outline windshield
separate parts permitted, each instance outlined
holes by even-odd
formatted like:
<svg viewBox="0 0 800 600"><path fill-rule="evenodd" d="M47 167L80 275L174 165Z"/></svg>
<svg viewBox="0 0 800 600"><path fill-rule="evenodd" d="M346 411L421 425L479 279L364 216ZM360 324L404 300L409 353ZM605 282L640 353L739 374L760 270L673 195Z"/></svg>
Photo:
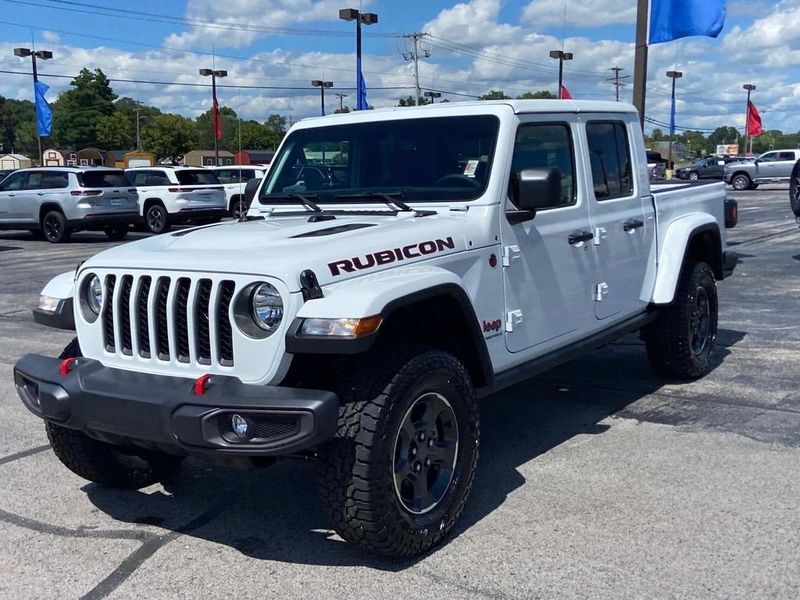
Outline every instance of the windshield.
<svg viewBox="0 0 800 600"><path fill-rule="evenodd" d="M347 201L346 196L388 193L401 193L405 201L447 201L476 199L486 190L496 144L499 122L497 117L482 115L436 118L423 118L340 125L299 130L290 134L276 159L260 194L260 203L269 204L292 202L284 197L287 193L314 194L316 202Z"/></svg>

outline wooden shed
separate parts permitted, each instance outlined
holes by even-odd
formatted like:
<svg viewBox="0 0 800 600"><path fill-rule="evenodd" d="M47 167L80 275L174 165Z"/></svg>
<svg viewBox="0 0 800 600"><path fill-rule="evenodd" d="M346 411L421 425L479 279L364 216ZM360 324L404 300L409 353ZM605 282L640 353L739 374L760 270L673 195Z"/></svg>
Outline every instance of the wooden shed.
<svg viewBox="0 0 800 600"><path fill-rule="evenodd" d="M215 166L215 151L213 150L193 150L185 154L183 158L183 164L189 166ZM219 150L219 164L226 166L234 164L234 154L226 150Z"/></svg>
<svg viewBox="0 0 800 600"><path fill-rule="evenodd" d="M28 168L32 166L32 162L30 158L20 154L12 154L14 153L0 156L0 170L8 170L24 168Z"/></svg>

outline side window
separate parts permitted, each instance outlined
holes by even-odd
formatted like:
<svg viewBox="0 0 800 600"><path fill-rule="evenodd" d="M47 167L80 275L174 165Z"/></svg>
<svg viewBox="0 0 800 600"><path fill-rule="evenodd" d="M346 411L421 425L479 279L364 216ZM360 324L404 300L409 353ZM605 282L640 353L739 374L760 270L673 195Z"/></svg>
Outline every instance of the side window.
<svg viewBox="0 0 800 600"><path fill-rule="evenodd" d="M39 190L62 189L68 187L69 181L69 177L67 173L53 172L29 172L27 184L26 188L32 190Z"/></svg>
<svg viewBox="0 0 800 600"><path fill-rule="evenodd" d="M216 173L220 181L224 184L236 183L237 181L235 177L235 173L229 170L216 170Z"/></svg>
<svg viewBox="0 0 800 600"><path fill-rule="evenodd" d="M0 192L16 191L24 189L24 186L28 173L23 172L21 173L14 173L10 175L4 180L0 186Z"/></svg>
<svg viewBox="0 0 800 600"><path fill-rule="evenodd" d="M149 172L143 171L133 171L129 172L126 172L133 185L139 187L146 185L146 179Z"/></svg>
<svg viewBox="0 0 800 600"><path fill-rule="evenodd" d="M779 160L784 161L794 161L795 159L795 154L792 152L782 152L781 151Z"/></svg>
<svg viewBox="0 0 800 600"><path fill-rule="evenodd" d="M759 161L762 162L772 162L777 160L777 153L773 152L772 152L764 154L760 158L759 156Z"/></svg>
<svg viewBox="0 0 800 600"><path fill-rule="evenodd" d="M586 128L591 164L594 192L596 199L600 201L631 196L633 192L633 173L631 156L625 123L619 122L588 122Z"/></svg>
<svg viewBox="0 0 800 600"><path fill-rule="evenodd" d="M576 195L574 171L574 154L572 140L569 126L565 123L532 123L520 125L517 131L511 170L511 181L517 180L523 170L540 167L551 167L557 169L561 176L561 196L562 202L559 207L573 205L576 201Z"/></svg>

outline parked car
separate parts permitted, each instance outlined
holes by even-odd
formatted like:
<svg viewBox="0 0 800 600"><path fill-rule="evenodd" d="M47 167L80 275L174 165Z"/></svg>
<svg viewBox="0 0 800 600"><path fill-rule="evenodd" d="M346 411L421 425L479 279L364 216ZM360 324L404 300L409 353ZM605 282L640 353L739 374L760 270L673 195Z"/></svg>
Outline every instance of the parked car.
<svg viewBox="0 0 800 600"><path fill-rule="evenodd" d="M188 454L240 466L264 466L277 456L315 460L323 505L340 537L372 552L399 558L421 555L443 540L464 511L476 471L480 431L477 400L633 332L641 331L652 367L671 380L700 378L712 367L719 309L716 282L732 272L731 253L726 253L725 186L720 182L699 186L649 185L639 118L634 107L612 102L511 100L357 112L301 121L290 129L266 178L248 184L252 200L247 220L146 239L98 254L50 282L43 291L37 320L76 330L77 336L60 358L28 353L13 368L17 392L26 407L44 421L54 453L72 472L103 485L138 489L170 476ZM327 181L302 169L315 149L332 141L348 147L348 161ZM508 413L504 429L509 436L519 424ZM58 319L58 309L74 317L74 324ZM476 154L484 167L460 161Z"/></svg>
<svg viewBox="0 0 800 600"><path fill-rule="evenodd" d="M26 229L36 232L41 232L48 241L55 243L67 241L72 232L84 230L103 230L111 240L122 240L128 233L130 225L139 222L138 194L122 170L102 167L43 167L17 170L0 182L0 229Z"/></svg>
<svg viewBox="0 0 800 600"><path fill-rule="evenodd" d="M676 176L681 179L686 179L694 181L701 179L722 179L724 167L726 163L725 159L716 156L712 156L697 161L687 167L683 167L676 170Z"/></svg>
<svg viewBox="0 0 800 600"><path fill-rule="evenodd" d="M750 161L735 162L725 165L723 173L723 180L737 190L756 189L761 183L788 183L795 164L800 157L800 149L786 149L767 152Z"/></svg>
<svg viewBox="0 0 800 600"><path fill-rule="evenodd" d="M659 152L647 150L646 154L648 171L650 175L650 180L658 180L665 179L666 175L666 161Z"/></svg>
<svg viewBox="0 0 800 600"><path fill-rule="evenodd" d="M139 208L145 229L152 233L158 234L168 231L173 224L188 222L200 223L218 221L227 215L228 207L222 184L214 170L198 167L151 166L127 169L126 173L136 187L139 193Z"/></svg>
<svg viewBox="0 0 800 600"><path fill-rule="evenodd" d="M248 165L235 165L229 166L212 167L224 187L229 214L236 220L240 219L242 214L246 213L249 206L245 200L244 193L247 182L252 179L259 179L263 178L268 169L267 167Z"/></svg>

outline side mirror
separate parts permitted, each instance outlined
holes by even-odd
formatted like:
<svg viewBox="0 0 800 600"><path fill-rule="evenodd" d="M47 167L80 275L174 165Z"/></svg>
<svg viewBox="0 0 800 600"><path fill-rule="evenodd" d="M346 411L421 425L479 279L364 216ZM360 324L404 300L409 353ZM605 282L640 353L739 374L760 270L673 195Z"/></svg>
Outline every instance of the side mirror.
<svg viewBox="0 0 800 600"><path fill-rule="evenodd" d="M248 181L245 187L244 196L245 194L245 202L247 206L250 206L257 192L259 186L262 180L257 178L253 178Z"/></svg>
<svg viewBox="0 0 800 600"><path fill-rule="evenodd" d="M561 170L551 167L537 167L521 171L518 176L512 179L511 192L513 202L519 210L506 212L510 223L514 224L533 219L537 210L559 206L562 202Z"/></svg>

